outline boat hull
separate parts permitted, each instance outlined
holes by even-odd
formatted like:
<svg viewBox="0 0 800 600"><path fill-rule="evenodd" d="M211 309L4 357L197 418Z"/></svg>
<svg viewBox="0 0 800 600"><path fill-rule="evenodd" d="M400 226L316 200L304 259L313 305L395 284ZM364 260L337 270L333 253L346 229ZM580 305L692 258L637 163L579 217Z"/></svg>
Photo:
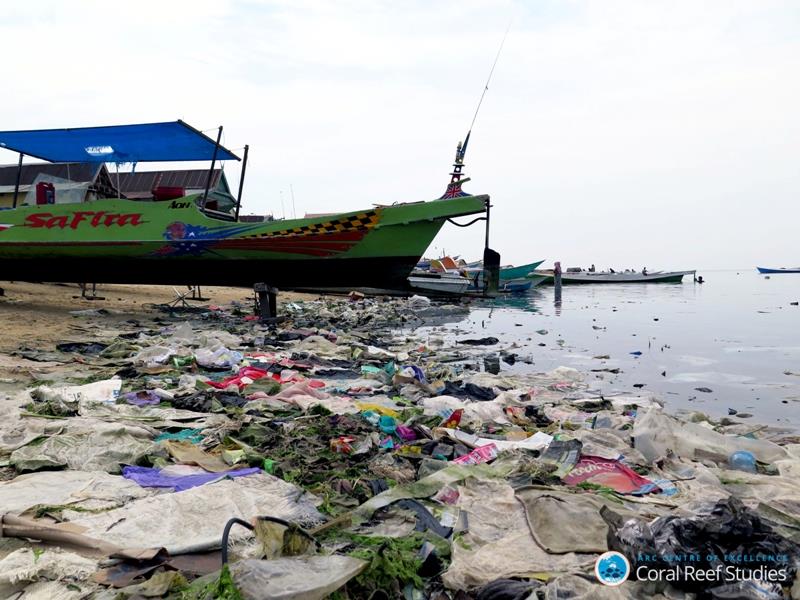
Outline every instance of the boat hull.
<svg viewBox="0 0 800 600"><path fill-rule="evenodd" d="M758 272L762 274L768 274L791 273L800 273L800 268L771 268L757 267Z"/></svg>
<svg viewBox="0 0 800 600"><path fill-rule="evenodd" d="M535 273L531 273L525 278L531 281L532 287L542 284L548 281L549 278L547 276L541 275Z"/></svg>
<svg viewBox="0 0 800 600"><path fill-rule="evenodd" d="M408 277L408 284L416 291L423 294L428 293L455 295L460 295L465 293L471 285L469 280L464 281L423 279L412 277Z"/></svg>
<svg viewBox="0 0 800 600"><path fill-rule="evenodd" d="M498 292L505 293L521 293L530 290L533 286L533 280L522 278L524 279L508 280L501 280L498 288Z"/></svg>
<svg viewBox="0 0 800 600"><path fill-rule="evenodd" d="M485 209L486 195L438 201L396 205L316 218L260 223L245 223L216 220L197 210L195 197L160 203L108 200L69 205L28 206L0 213L0 280L57 281L251 286L259 281L285 289L304 287L407 287L406 278L448 218L478 213Z"/></svg>
<svg viewBox="0 0 800 600"><path fill-rule="evenodd" d="M514 267L500 267L500 280L511 280L525 278L541 265L545 261L544 260Z"/></svg>
<svg viewBox="0 0 800 600"><path fill-rule="evenodd" d="M562 273L561 280L563 284L622 284L645 283L681 283L684 276L689 275L694 275L696 271L683 271L679 272L671 272L653 273L645 275L638 273L591 273L587 272L577 273ZM546 282L551 284L555 281L553 274L548 273L543 275L547 277Z"/></svg>

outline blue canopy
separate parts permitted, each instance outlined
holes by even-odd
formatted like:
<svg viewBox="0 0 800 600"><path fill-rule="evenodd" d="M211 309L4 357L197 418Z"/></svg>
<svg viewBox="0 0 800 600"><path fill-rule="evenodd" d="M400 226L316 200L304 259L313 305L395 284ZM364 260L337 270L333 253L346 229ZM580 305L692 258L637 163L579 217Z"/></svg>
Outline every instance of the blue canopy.
<svg viewBox="0 0 800 600"><path fill-rule="evenodd" d="M122 163L212 160L216 142L201 132L180 121L173 122L78 128L0 132L0 147L51 162L103 162ZM217 160L240 160L231 152L220 145L217 154Z"/></svg>

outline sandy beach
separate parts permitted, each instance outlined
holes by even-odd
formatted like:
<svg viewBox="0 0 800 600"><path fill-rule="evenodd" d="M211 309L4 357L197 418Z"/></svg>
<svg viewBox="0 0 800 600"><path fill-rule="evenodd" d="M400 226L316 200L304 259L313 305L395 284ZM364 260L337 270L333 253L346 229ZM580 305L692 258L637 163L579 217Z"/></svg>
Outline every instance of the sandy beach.
<svg viewBox="0 0 800 600"><path fill-rule="evenodd" d="M104 309L111 313L104 322L109 324L135 319L150 319L158 313L153 310L154 305L171 303L188 289L184 286L128 285L103 284L97 286L97 295L105 299L91 300L83 298L78 284L29 283L25 282L2 282L0 286L5 292L0 298L0 351L7 352L22 347L42 347L65 341L79 339L86 334L85 328L70 312L75 311ZM227 304L235 300L248 307L253 307L253 292L244 288L222 287L201 287L206 302L189 301L192 305ZM316 296L283 291L278 297L278 303Z"/></svg>

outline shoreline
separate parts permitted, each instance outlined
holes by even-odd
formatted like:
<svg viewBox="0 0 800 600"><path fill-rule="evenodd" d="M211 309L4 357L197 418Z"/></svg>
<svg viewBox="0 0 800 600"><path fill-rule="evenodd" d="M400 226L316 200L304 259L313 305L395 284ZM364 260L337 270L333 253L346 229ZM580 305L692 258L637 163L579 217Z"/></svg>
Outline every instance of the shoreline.
<svg viewBox="0 0 800 600"><path fill-rule="evenodd" d="M653 571L658 582L625 582L623 599L668 592L672 598L693 587L686 577L675 579L662 559L646 565L641 557L661 556L658 548L636 554L624 524L636 518L642 527L655 527L659 518L718 526L750 518L777 550L789 543L800 489L800 436L744 422L723 424L697 414L686 420L672 416L650 392L599 396L588 388L589 373L566 367L487 372L481 358L498 352L498 339L454 332L451 324L473 309L423 299L353 299L294 294L279 295L282 324L266 326L254 319L248 290L207 288L208 308L170 311L155 308L176 296L172 288L153 286L102 286L105 301L81 300L77 288L14 283L0 301L0 318L15 320L0 349L0 494L12 501L5 511L43 526L69 529L107 544L164 548L175 556L195 547L217 547L226 520L266 514L298 524L316 536L318 569L348 573L350 598L365 598L378 590L391 596L409 587L449 599L459 590L472 594L510 583L602 593L603 585L591 579L593 566L603 552L621 551L640 572ZM0 568L26 561L44 547L49 566L65 572L48 583L60 592L75 584L99 593L109 581L90 577L99 567L95 553L5 538L0 544ZM232 578L238 588L249 590L272 561L253 561L264 549L244 528L232 531ZM282 557L297 568L296 585L311 585L298 557ZM374 539L398 568L391 572L376 558ZM207 580L184 568L185 578L197 588ZM36 572L11 586L19 590L39 580ZM86 573L72 580L65 571L79 563ZM528 578L534 572L550 573L544 581ZM218 562L205 575L219 579Z"/></svg>

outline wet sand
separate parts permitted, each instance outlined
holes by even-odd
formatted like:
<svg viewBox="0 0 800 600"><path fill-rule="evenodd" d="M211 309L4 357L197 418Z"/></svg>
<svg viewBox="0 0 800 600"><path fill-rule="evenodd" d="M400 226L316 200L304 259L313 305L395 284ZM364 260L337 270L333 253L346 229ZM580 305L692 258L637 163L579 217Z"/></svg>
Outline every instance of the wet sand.
<svg viewBox="0 0 800 600"><path fill-rule="evenodd" d="M97 286L97 293L104 300L88 300L81 297L81 291L77 284L47 284L16 282L0 282L0 287L6 292L0 298L0 352L17 350L22 346L44 348L63 341L80 339L86 335L84 324L70 312L79 310L104 309L111 313L104 322L107 326L133 319L151 319L158 314L152 306L173 302L179 293L187 292L186 286L130 285L109 284ZM203 297L210 298L208 302L188 301L193 305L220 305L238 301L248 310L253 307L253 291L244 288L224 287L202 287ZM317 296L282 291L278 297L279 303Z"/></svg>

